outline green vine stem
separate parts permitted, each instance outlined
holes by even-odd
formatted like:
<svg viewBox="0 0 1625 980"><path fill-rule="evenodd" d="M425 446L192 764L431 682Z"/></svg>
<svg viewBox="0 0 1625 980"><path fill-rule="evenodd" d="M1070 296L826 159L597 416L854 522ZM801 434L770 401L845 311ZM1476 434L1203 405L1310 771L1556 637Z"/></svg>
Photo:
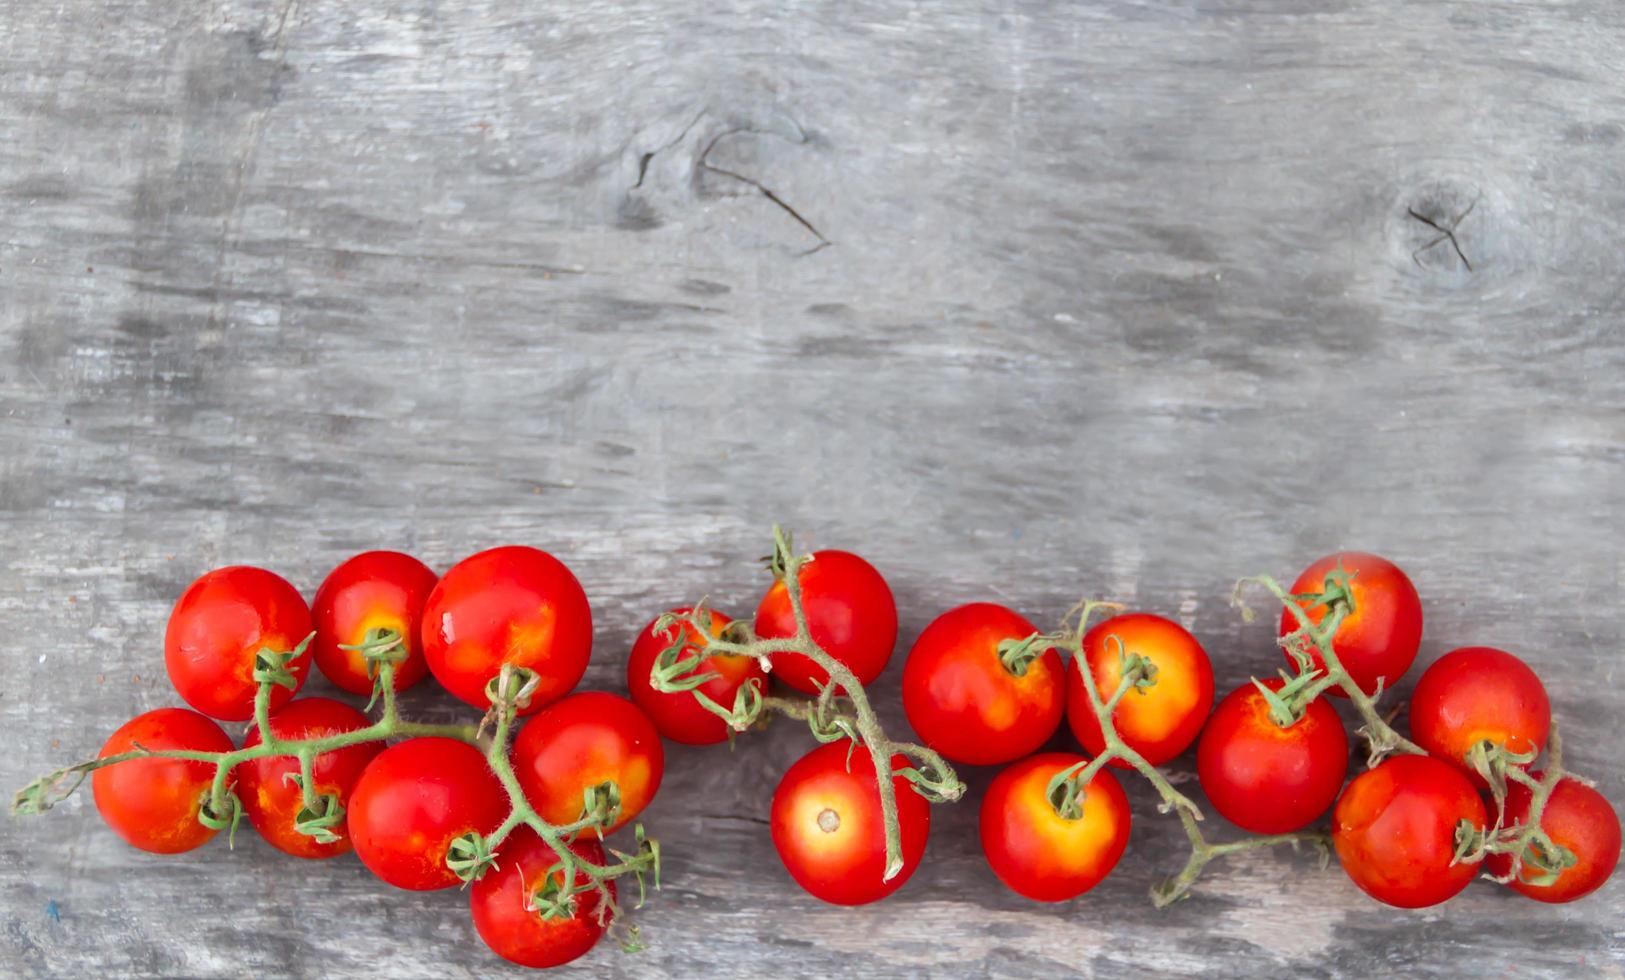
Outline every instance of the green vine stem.
<svg viewBox="0 0 1625 980"><path fill-rule="evenodd" d="M806 721L814 737L825 743L846 738L868 750L873 760L883 819L887 858L883 880L890 881L904 867L893 776L906 778L918 794L932 802L949 802L961 797L966 789L944 757L925 746L888 739L857 676L813 640L801 593L799 571L812 557L795 553L790 535L776 524L770 568L784 582L796 627L794 637L762 638L753 635L748 624L736 621L720 636L712 635L710 614L701 603L687 613L667 613L655 626L675 638L657 659L651 673L651 685L662 692L691 691L701 705L726 720L734 731L743 732L772 711ZM828 673L829 682L813 700L764 696L754 683L741 688L733 707L722 707L698 691L700 686L719 675L693 672L709 656L754 657L770 672L775 655L792 654L804 655ZM915 764L894 771L891 758L899 753ZM685 623L705 645L698 649L684 630L671 627Z"/></svg>
<svg viewBox="0 0 1625 980"><path fill-rule="evenodd" d="M615 931L624 948L641 948L635 926L624 925L624 914L608 883L624 875L634 875L639 887L638 907L644 903L646 874L659 886L659 843L646 837L641 824L635 828L636 850L631 854L609 849L615 860L602 865L583 859L568 846L580 834L590 830L600 835L619 813L619 794L612 782L588 790L581 819L558 827L542 819L523 794L509 760L508 739L518 710L526 706L537 681L531 671L506 665L487 690L493 705L480 724L422 724L399 718L393 674L403 646L400 634L373 636L357 646L376 667L374 697L382 701L380 716L372 725L353 731L306 739L277 738L270 725L270 698L275 686L296 686L288 666L310 641L309 637L293 651L260 650L256 656L254 722L261 740L257 744L224 752L136 749L70 766L38 778L14 794L12 814L42 814L71 795L93 771L135 759L160 758L211 763L216 769L197 818L207 826L234 831L243 811L229 777L239 764L266 757L295 757L301 770L290 778L301 786L303 809L296 819L296 830L327 842L338 838L331 828L341 823L345 812L336 798L315 792L312 770L317 756L349 746L388 739L433 736L452 738L478 747L511 801L508 817L489 835L472 833L453 841L446 863L465 883L477 879L493 864L500 844L519 824L530 826L560 858L542 885L537 907L546 918L574 915L576 895L593 888L600 893L599 920Z"/></svg>

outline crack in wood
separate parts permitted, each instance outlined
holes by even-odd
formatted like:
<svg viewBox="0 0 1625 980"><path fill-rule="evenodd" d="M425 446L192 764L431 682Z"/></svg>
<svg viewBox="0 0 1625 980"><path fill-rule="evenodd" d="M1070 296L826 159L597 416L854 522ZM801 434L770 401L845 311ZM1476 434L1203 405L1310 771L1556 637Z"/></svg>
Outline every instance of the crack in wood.
<svg viewBox="0 0 1625 980"><path fill-rule="evenodd" d="M1464 211L1447 225L1442 225L1435 220L1427 217L1412 208L1407 207L1407 212L1410 217L1432 228L1441 234L1414 250L1412 254L1413 261L1420 267L1420 254L1443 242L1448 241L1468 272L1473 272L1473 267L1461 247L1455 233L1460 224L1471 214L1482 196L1482 191Z"/></svg>

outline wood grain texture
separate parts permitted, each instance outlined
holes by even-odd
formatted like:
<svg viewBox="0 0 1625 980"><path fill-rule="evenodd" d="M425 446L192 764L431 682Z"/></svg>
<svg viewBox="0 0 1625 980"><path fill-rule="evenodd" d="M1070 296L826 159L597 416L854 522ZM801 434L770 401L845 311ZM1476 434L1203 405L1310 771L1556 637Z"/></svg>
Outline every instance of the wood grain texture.
<svg viewBox="0 0 1625 980"><path fill-rule="evenodd" d="M771 521L871 556L896 588L905 644L940 610L970 599L999 599L1046 623L1088 593L1179 616L1209 646L1223 690L1275 665L1267 627L1243 627L1224 601L1238 574L1286 574L1339 545L1382 551L1412 571L1428 603L1422 662L1466 642L1503 645L1538 667L1570 735L1572 763L1619 801L1625 485L1625 293L1618 262L1625 193L1625 13L1612 1L1430 3L1226 0L957 3L522 4L494 1L0 0L0 716L5 786L93 751L131 713L175 702L159 661L168 606L192 576L223 562L266 563L308 590L349 551L408 548L440 568L478 548L511 541L545 546L571 563L593 599L598 635L587 687L617 689L630 636L661 607L705 594L736 613L754 604ZM603 976L1056 975L1625 975L1625 885L1570 907L1543 908L1482 884L1440 909L1402 914L1367 901L1340 874L1279 853L1217 866L1194 899L1159 915L1143 893L1181 861L1182 836L1137 786L1133 847L1114 877L1080 901L1039 907L1003 891L979 857L973 801L937 809L925 867L892 901L864 910L825 908L791 886L762 825L777 774L809 744L784 725L729 752L678 750L647 823L666 846L665 886L639 920L653 948L634 958L599 949L579 971ZM116 843L82 798L49 818L0 824L0 973L28 976L489 976L504 972L473 936L461 895L388 892L351 859L297 867L256 840L163 860ZM876 692L896 727L901 651ZM449 699L419 696L414 710L451 718Z"/></svg>

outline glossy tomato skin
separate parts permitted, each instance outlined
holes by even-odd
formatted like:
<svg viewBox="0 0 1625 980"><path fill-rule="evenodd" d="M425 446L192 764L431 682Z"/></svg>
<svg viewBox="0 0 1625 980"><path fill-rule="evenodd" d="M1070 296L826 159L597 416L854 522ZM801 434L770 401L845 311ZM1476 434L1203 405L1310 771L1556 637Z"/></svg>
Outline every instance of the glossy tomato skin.
<svg viewBox="0 0 1625 980"><path fill-rule="evenodd" d="M587 598L578 580L562 562L546 552L526 546L503 546L478 553L452 566L431 592L423 616L423 645L429 668L445 689L479 710L490 707L485 688L507 662L537 672L541 681L521 715L535 712L573 689L585 671L592 644L592 619Z"/></svg>
<svg viewBox="0 0 1625 980"><path fill-rule="evenodd" d="M582 818L584 791L612 779L619 789L621 806L618 818L604 833L612 832L637 817L654 798L663 776L664 748L654 724L631 701L607 692L582 692L562 699L528 720L515 739L512 749L514 772L529 801L546 822L561 826Z"/></svg>
<svg viewBox="0 0 1625 980"><path fill-rule="evenodd" d="M311 646L316 665L329 680L347 692L364 696L370 694L374 685L363 653L339 648L361 644L372 630L393 630L401 635L408 656L394 667L394 689L401 692L420 681L429 672L421 642L423 610L437 579L433 571L412 556L392 551L371 551L354 556L336 567L319 586L311 606L316 635Z"/></svg>
<svg viewBox="0 0 1625 980"><path fill-rule="evenodd" d="M980 812L980 837L984 853L998 878L1018 894L1037 901L1062 902L1083 894L1108 876L1124 852L1130 836L1131 812L1127 798L1116 778L1104 767L1096 773L1082 795L1082 816L1069 820L1056 813L1045 792L1054 775L1086 760L1081 756L1065 753L1047 753L1029 757L1006 768L993 780L984 796Z"/></svg>
<svg viewBox="0 0 1625 980"><path fill-rule="evenodd" d="M1347 771L1349 747L1343 724L1330 703L1317 697L1297 722L1283 729L1271 717L1268 703L1252 682L1235 689L1221 701L1204 728L1197 749L1197 772L1204 792L1219 814L1247 831L1260 834L1285 833L1301 829L1320 817L1335 802ZM1284 684L1278 677L1262 682L1277 692Z"/></svg>
<svg viewBox="0 0 1625 980"><path fill-rule="evenodd" d="M513 963L532 968L548 968L574 961L592 949L605 932L606 925L598 920L602 895L593 887L577 894L574 914L569 919L547 919L534 909L533 895L543 887L559 856L531 828L521 825L498 847L496 864L470 886L470 910L477 932L494 952ZM569 846L581 859L602 866L606 860L603 849L593 837L579 838ZM591 880L578 872L576 879L578 885ZM611 896L616 893L613 879L608 884ZM553 872L554 879L562 881L562 872Z"/></svg>
<svg viewBox="0 0 1625 980"><path fill-rule="evenodd" d="M1156 667L1155 683L1146 691L1128 691L1113 713L1113 722L1122 740L1154 766L1160 766L1178 756L1195 740L1212 706L1214 686L1210 661L1196 638L1174 621L1148 613L1126 613L1098 623L1085 634L1083 648L1101 698L1109 699L1122 679L1119 646L1108 638L1119 636L1127 652L1147 657ZM1071 728L1089 756L1099 755L1105 748L1104 738L1090 703L1078 656L1067 667L1066 715ZM1122 759L1113 759L1109 764L1116 768L1130 768Z"/></svg>
<svg viewBox="0 0 1625 980"><path fill-rule="evenodd" d="M1054 733L1062 719L1065 694L1065 672L1059 653L1052 647L1027 664L1024 675L1017 676L1001 663L999 647L1006 640L1022 640L1039 631L1026 619L1006 607L990 603L973 603L948 611L931 623L913 644L903 671L903 704L911 726L926 744L954 762L976 765L1008 763L1037 751Z"/></svg>
<svg viewBox="0 0 1625 980"><path fill-rule="evenodd" d="M1477 742L1489 739L1515 754L1542 751L1547 740L1551 716L1548 696L1537 674L1513 654L1490 647L1469 647L1450 651L1428 667L1419 679L1410 700L1409 718L1414 741L1431 754L1462 769L1482 789L1488 785L1465 759Z"/></svg>
<svg viewBox="0 0 1625 980"><path fill-rule="evenodd" d="M367 765L351 794L347 820L349 835L357 855L366 867L387 883L408 890L431 890L456 886L461 882L444 861L453 840L473 830L488 835L506 818L510 807L504 790L478 750L467 743L443 737L417 737L389 746Z"/></svg>
<svg viewBox="0 0 1625 980"><path fill-rule="evenodd" d="M212 718L241 721L251 718L257 685L252 676L258 651L263 647L280 652L293 651L311 632L312 620L304 599L292 585L272 572L248 566L231 566L207 572L188 587L174 606L166 629L165 658L168 674L177 691L193 707ZM287 666L296 681L295 689L273 686L269 704L274 711L290 700L304 682L312 658L308 649Z"/></svg>
<svg viewBox="0 0 1625 980"><path fill-rule="evenodd" d="M1484 805L1476 790L1460 770L1430 756L1407 755L1391 757L1355 778L1346 786L1333 811L1332 842L1343 868L1356 885L1376 900L1401 908L1419 908L1440 904L1460 892L1473 879L1481 862L1454 863L1457 827L1464 818L1481 830L1487 823Z"/></svg>
<svg viewBox="0 0 1625 980"><path fill-rule="evenodd" d="M853 748L848 768L848 741L844 740L817 747L792 765L778 784L772 803L770 824L773 842L788 872L800 886L815 897L836 905L861 905L881 899L898 890L916 870L926 846L930 821L929 806L902 777L893 776L904 864L898 874L888 882L882 882L886 864L884 827L873 760L866 747ZM910 764L900 753L890 761L894 771Z"/></svg>
<svg viewBox="0 0 1625 980"><path fill-rule="evenodd" d="M216 768L207 762L149 758L138 758L93 771L91 779L96 806L111 829L132 846L149 852L171 854L192 850L209 841L218 832L197 821L199 811L209 794ZM125 723L107 739L97 757L104 758L136 749L230 752L235 746L217 723L197 712L181 708L164 708L144 713Z"/></svg>
<svg viewBox="0 0 1625 980"><path fill-rule="evenodd" d="M688 643L682 657L694 656L702 645L694 627L682 622L663 632L655 632L658 616L639 633L628 659L628 689L633 701L649 718L664 737L683 744L698 745L716 744L727 740L731 730L724 720L700 705L691 692L663 692L655 690L651 683L651 674L657 658L676 639L676 631L681 630ZM697 689L725 709L733 707L738 691L747 684L756 683L765 694L767 675L756 658L713 654L704 658L690 675L711 673L719 675ZM712 636L719 636L731 621L727 615L710 610ZM691 611L688 606L672 610L680 614Z"/></svg>
<svg viewBox="0 0 1625 980"><path fill-rule="evenodd" d="M1333 650L1356 685L1368 695L1374 693L1380 676L1385 690L1394 687L1415 660L1423 630L1423 616L1420 598L1413 583L1398 566L1379 556L1362 552L1341 552L1321 558L1309 566L1292 585L1292 593L1322 592L1326 577L1341 561L1343 569L1353 575L1350 584L1355 610L1344 619L1333 639ZM1281 637L1298 628L1298 619L1288 610L1283 610L1279 630ZM1319 625L1329 610L1325 605L1310 609L1304 604L1310 620ZM1312 654L1315 669L1324 670L1324 665L1317 651ZM1335 696L1346 696L1339 687L1330 689ZM1282 654L1295 667L1291 654Z"/></svg>
<svg viewBox="0 0 1625 980"><path fill-rule="evenodd" d="M897 635L897 612L892 592L881 574L865 559L844 551L830 550L815 552L799 571L802 599L813 640L830 655L853 671L860 683L867 685L882 673L893 652ZM755 634L764 638L794 637L796 628L786 586L781 579L770 588L758 605L754 623ZM772 674L797 691L813 695L829 680L827 672L799 653L774 655Z"/></svg>
<svg viewBox="0 0 1625 980"><path fill-rule="evenodd" d="M320 859L348 853L352 848L344 821L329 829L341 839L326 844L296 829L296 819L304 804L300 787L286 777L300 773L299 761L293 756L268 756L238 764L234 773L245 814L262 837L275 848L299 858ZM270 729L277 738L307 740L362 730L371 724L363 713L344 703L321 697L294 699L270 716ZM312 766L316 793L336 795L341 806L347 807L351 793L364 768L386 747L382 740L357 744L317 755ZM262 742L258 728L252 728L245 739L245 748Z"/></svg>
<svg viewBox="0 0 1625 980"><path fill-rule="evenodd" d="M1578 860L1549 885L1534 885L1520 877L1509 883L1509 887L1530 898L1549 903L1571 902L1592 893L1604 884L1617 866L1621 851L1621 826L1618 816L1606 798L1595 789L1573 779L1564 778L1554 787L1542 812L1540 826L1556 844L1572 852ZM1526 824L1532 798L1532 791L1521 783L1509 781L1506 803L1506 824ZM1504 876L1511 870L1511 855L1493 854L1486 861L1486 869L1491 875ZM1542 773L1533 773L1538 782Z"/></svg>

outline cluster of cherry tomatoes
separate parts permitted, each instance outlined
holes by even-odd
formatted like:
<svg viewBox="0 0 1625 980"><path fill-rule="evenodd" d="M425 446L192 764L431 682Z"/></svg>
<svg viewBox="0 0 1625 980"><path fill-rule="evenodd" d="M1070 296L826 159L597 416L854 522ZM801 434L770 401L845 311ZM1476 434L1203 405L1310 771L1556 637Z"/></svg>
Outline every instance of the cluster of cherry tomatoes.
<svg viewBox="0 0 1625 980"><path fill-rule="evenodd" d="M304 761L285 754L250 759L230 773L233 800L268 843L299 858L328 858L353 850L368 869L393 886L424 891L458 885L454 848L468 834L491 834L523 804L552 826L574 825L611 786L605 820L570 843L586 862L604 861L602 838L635 819L659 790L664 764L661 736L691 746L725 742L735 731L718 707L766 690L770 676L800 694L820 695L831 678L813 659L788 652L762 658L707 651L708 640L743 626L718 612L672 624L657 617L637 635L626 662L629 694L571 693L586 669L594 635L587 596L564 563L538 549L510 545L472 555L439 577L412 556L377 550L336 567L307 605L296 588L270 571L239 565L206 573L182 594L168 622L164 657L173 686L194 710L167 707L138 716L113 733L100 754L189 751L198 758L141 757L93 771L96 805L114 831L143 850L175 854L205 844L225 822L209 805L220 789L207 756L237 749L217 721L250 721L265 685L263 651L281 651L288 682L270 687L268 724L274 740L315 740L376 725L358 707L325 697L295 698L313 663L341 690L366 697L381 682L376 648L389 644L395 691L432 676L453 695L484 712L504 665L527 672L525 719L506 755L517 790L503 783L474 731L354 743ZM1463 854L1462 833L1514 826L1528 813L1539 773L1507 782L1486 806L1485 752L1511 767L1530 766L1547 742L1551 712L1540 679L1514 655L1481 646L1452 651L1425 670L1410 700L1410 732L1422 754L1395 754L1345 783L1351 746L1330 685L1283 715L1284 699L1325 671L1312 650L1287 657L1301 673L1242 685L1215 704L1212 666L1199 640L1174 620L1142 611L1118 615L1089 627L1066 662L1054 638L1002 605L975 602L941 614L914 641L901 676L906 717L924 744L953 763L1002 767L980 802L980 842L994 875L1019 894L1046 902L1084 894L1112 871L1130 840L1130 804L1113 771L1129 767L1115 756L1061 805L1056 780L1107 750L1104 714L1120 743L1158 767L1195 745L1198 780L1216 811L1243 830L1270 835L1301 831L1332 809L1331 840L1347 874L1372 897L1404 908L1434 904L1457 894L1478 871L1483 855ZM905 777L909 760L899 754L891 767L903 868L887 869L885 816L874 760L842 738L815 748L786 771L771 801L771 837L791 877L812 895L840 905L872 902L897 890L920 863L929 830L930 806ZM581 889L568 907L538 899L559 890L557 852L520 824L468 890L474 925L493 950L516 963L548 967L578 957L599 941L614 892ZM897 607L884 577L859 555L826 549L797 567L799 611L781 577L760 600L745 638L795 637L798 610L814 643L866 685L882 675L898 638ZM1337 568L1347 589L1332 645L1348 680L1368 696L1395 685L1414 662L1422 632L1422 601L1403 571L1377 556L1346 552L1310 565L1291 590L1307 621L1321 623L1331 607L1312 598ZM1564 777L1547 796L1539 825L1566 860L1542 878L1520 874L1509 854L1490 854L1488 866L1521 892L1544 901L1571 901L1599 887L1618 862L1621 829L1612 808L1588 783ZM696 690L661 690L654 678L678 645L695 653ZM1095 710L1090 693L1119 691L1130 652L1144 662L1116 703ZM1085 753L1046 751L1064 720ZM1303 621L1288 608L1279 632L1288 641ZM313 793L330 802L327 817L309 812ZM264 734L251 724L243 746L258 745Z"/></svg>

